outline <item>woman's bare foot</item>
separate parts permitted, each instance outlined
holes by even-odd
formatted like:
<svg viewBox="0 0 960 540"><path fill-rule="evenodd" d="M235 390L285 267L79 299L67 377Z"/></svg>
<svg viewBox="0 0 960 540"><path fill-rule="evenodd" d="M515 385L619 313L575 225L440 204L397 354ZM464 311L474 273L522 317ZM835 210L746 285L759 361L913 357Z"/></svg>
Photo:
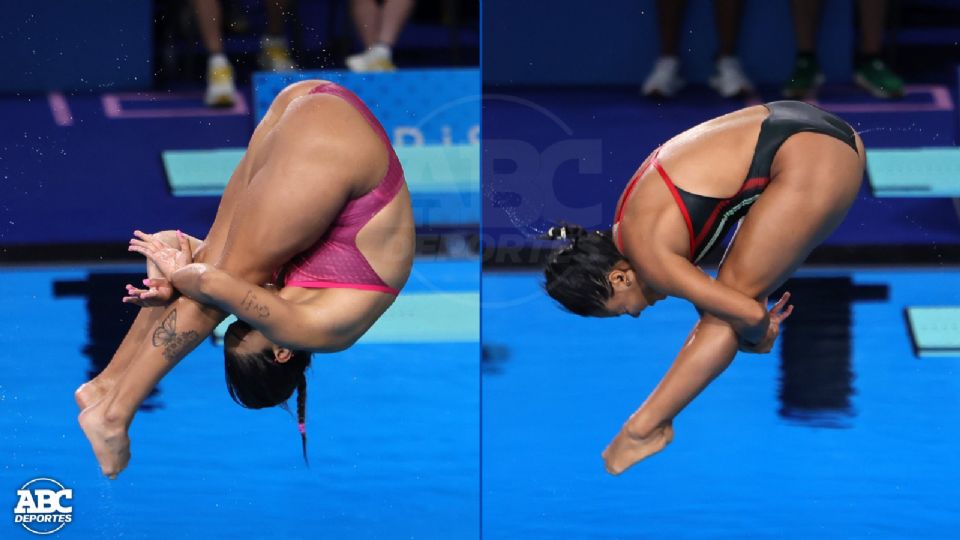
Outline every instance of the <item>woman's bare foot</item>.
<svg viewBox="0 0 960 540"><path fill-rule="evenodd" d="M81 412L103 398L112 386L112 383L98 376L77 388L75 392L75 399Z"/></svg>
<svg viewBox="0 0 960 540"><path fill-rule="evenodd" d="M602 454L607 472L614 475L618 475L640 461L662 450L672 441L674 433L671 422L665 422L644 435L635 434L630 431L628 421Z"/></svg>
<svg viewBox="0 0 960 540"><path fill-rule="evenodd" d="M111 479L115 479L117 475L126 467L130 458L129 441L126 422L107 421L104 412L107 405L102 401L83 410L78 417L78 421L85 435L90 443L104 475Z"/></svg>

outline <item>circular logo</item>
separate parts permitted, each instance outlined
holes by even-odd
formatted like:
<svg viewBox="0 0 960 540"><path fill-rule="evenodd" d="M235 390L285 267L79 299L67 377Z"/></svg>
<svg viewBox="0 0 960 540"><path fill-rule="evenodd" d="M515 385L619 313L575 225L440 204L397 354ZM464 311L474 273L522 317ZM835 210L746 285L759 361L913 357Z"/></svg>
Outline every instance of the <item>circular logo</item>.
<svg viewBox="0 0 960 540"><path fill-rule="evenodd" d="M18 501L14 511L14 522L19 523L27 530L35 534L46 535L55 533L72 521L72 501L73 491L52 478L37 478L27 482L17 491Z"/></svg>

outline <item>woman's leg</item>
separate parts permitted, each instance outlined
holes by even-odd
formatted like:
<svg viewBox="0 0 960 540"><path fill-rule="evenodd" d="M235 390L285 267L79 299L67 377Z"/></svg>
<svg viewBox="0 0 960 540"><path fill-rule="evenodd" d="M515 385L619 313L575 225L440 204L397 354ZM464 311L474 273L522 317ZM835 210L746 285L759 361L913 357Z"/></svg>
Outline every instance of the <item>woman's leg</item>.
<svg viewBox="0 0 960 540"><path fill-rule="evenodd" d="M859 191L864 165L862 143L858 142L860 158L843 143L819 134L801 133L788 140L781 149L789 158L775 164L781 171L745 217L718 273L718 280L750 296L760 299L766 297L786 281L806 258L840 223ZM696 325L668 372L638 411L633 414L619 434L604 453L608 471L617 475L637 462L663 449L673 438L672 419L731 363L738 349L737 335L726 323L707 314ZM812 164L809 156L818 156Z"/></svg>

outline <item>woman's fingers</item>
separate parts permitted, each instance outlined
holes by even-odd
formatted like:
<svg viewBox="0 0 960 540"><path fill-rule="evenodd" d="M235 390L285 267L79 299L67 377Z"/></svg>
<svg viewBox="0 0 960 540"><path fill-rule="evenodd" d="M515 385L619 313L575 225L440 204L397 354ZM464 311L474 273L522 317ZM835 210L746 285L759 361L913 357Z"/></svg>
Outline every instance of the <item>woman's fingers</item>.
<svg viewBox="0 0 960 540"><path fill-rule="evenodd" d="M135 237L142 241L147 242L154 240L154 236L143 232L139 230L135 230L133 233Z"/></svg>
<svg viewBox="0 0 960 540"><path fill-rule="evenodd" d="M167 279L163 278L147 278L143 280L143 285L152 288L169 287L169 283Z"/></svg>
<svg viewBox="0 0 960 540"><path fill-rule="evenodd" d="M135 239L131 239L129 243L131 246L136 245L134 246L142 247L151 251L156 250L152 243L149 243L141 240Z"/></svg>
<svg viewBox="0 0 960 540"><path fill-rule="evenodd" d="M145 289L140 289L128 284L126 287L127 294L131 296L139 296L149 291Z"/></svg>
<svg viewBox="0 0 960 540"><path fill-rule="evenodd" d="M782 310L791 296L789 292L785 292L782 296L777 302L770 310L771 314L778 313Z"/></svg>
<svg viewBox="0 0 960 540"><path fill-rule="evenodd" d="M159 250L170 247L155 235L145 233L139 230L135 230L133 234L137 237L138 240L131 239L131 244L134 244L146 246L153 250Z"/></svg>
<svg viewBox="0 0 960 540"><path fill-rule="evenodd" d="M135 252L139 253L152 260L153 258L153 252L148 248L143 246L131 244L128 248L128 251Z"/></svg>
<svg viewBox="0 0 960 540"><path fill-rule="evenodd" d="M192 255L190 243L188 238L179 230L177 230L177 235L181 251L186 255L188 260L192 261Z"/></svg>
<svg viewBox="0 0 960 540"><path fill-rule="evenodd" d="M794 307L792 304L788 306L787 307L779 317L778 321L781 322L783 321L791 315L793 311Z"/></svg>

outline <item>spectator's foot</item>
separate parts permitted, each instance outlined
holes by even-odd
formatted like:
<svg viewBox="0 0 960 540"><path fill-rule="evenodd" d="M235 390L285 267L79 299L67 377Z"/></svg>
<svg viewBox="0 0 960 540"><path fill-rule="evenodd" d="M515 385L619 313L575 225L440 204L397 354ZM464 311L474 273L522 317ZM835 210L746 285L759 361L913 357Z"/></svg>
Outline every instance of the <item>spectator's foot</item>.
<svg viewBox="0 0 960 540"><path fill-rule="evenodd" d="M274 72L295 71L297 67L291 56L287 40L281 36L264 36L261 40L261 51L258 58L258 62L261 69Z"/></svg>
<svg viewBox="0 0 960 540"><path fill-rule="evenodd" d="M720 94L723 98L730 98L738 96L744 96L753 93L753 85L744 73L740 63L736 57L721 57L716 64L716 71L709 81L710 86Z"/></svg>
<svg viewBox="0 0 960 540"><path fill-rule="evenodd" d="M814 57L805 55L799 55L796 60L793 71L789 80L782 90L783 96L789 99L804 99L813 96L824 81L824 75L820 72L818 62Z"/></svg>
<svg viewBox="0 0 960 540"><path fill-rule="evenodd" d="M347 66L351 71L360 73L369 72L377 72L392 71L396 70L396 66L392 63L392 55L391 48L384 44L378 44L370 47L365 52L347 57L345 62Z"/></svg>
<svg viewBox="0 0 960 540"><path fill-rule="evenodd" d="M218 54L210 57L208 62L207 77L207 87L205 97L205 103L211 107L231 107L234 105L236 92L232 67L224 55Z"/></svg>
<svg viewBox="0 0 960 540"><path fill-rule="evenodd" d="M882 99L901 98L904 94L904 81L895 73L880 58L873 58L861 63L855 74L856 83L874 96Z"/></svg>
<svg viewBox="0 0 960 540"><path fill-rule="evenodd" d="M674 95L685 86L685 81L679 76L679 62L677 58L672 56L666 56L658 59L653 70L646 79L642 87L642 94L646 96L672 97Z"/></svg>

